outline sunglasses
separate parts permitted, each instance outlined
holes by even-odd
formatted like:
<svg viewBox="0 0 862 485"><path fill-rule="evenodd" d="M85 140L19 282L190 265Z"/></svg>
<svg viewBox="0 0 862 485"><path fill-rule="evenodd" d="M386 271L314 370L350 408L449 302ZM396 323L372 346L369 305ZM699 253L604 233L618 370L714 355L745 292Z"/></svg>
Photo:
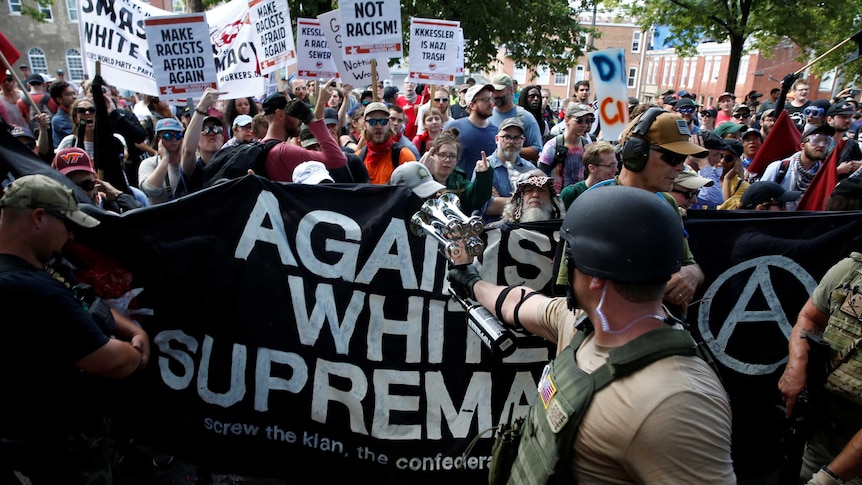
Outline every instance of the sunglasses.
<svg viewBox="0 0 862 485"><path fill-rule="evenodd" d="M372 101L364 100L361 102L362 106L366 106L370 104L371 102Z"/></svg>
<svg viewBox="0 0 862 485"><path fill-rule="evenodd" d="M803 110L803 112L804 116L821 117L822 117L824 112L823 108L811 106L807 107Z"/></svg>
<svg viewBox="0 0 862 485"><path fill-rule="evenodd" d="M583 118L578 118L576 121L577 124L582 124L586 123L587 124L591 124L595 122L595 118L593 117L581 117Z"/></svg>
<svg viewBox="0 0 862 485"><path fill-rule="evenodd" d="M4 79L4 82L14 82L14 78L10 77L8 77Z"/></svg>
<svg viewBox="0 0 862 485"><path fill-rule="evenodd" d="M380 119L372 118L365 121L371 126L377 126L378 124L381 126L387 126L389 122L389 118L382 118Z"/></svg>
<svg viewBox="0 0 862 485"><path fill-rule="evenodd" d="M91 107L83 108L78 107L77 109L76 107L76 113L79 114L84 114L95 113L96 111L95 107Z"/></svg>
<svg viewBox="0 0 862 485"><path fill-rule="evenodd" d="M682 114L691 114L695 112L695 108L693 107L681 107L683 108L679 108L677 111Z"/></svg>
<svg viewBox="0 0 862 485"><path fill-rule="evenodd" d="M750 117L750 114L746 114L739 113L735 114L732 114L733 118L742 119L746 119Z"/></svg>
<svg viewBox="0 0 862 485"><path fill-rule="evenodd" d="M163 132L158 136L165 141L172 141L170 140L178 141L183 139L184 135L182 132Z"/></svg>
<svg viewBox="0 0 862 485"><path fill-rule="evenodd" d="M434 98L434 101L439 103L443 102L447 102L450 100L447 98Z"/></svg>
<svg viewBox="0 0 862 485"><path fill-rule="evenodd" d="M683 195L685 199L690 199L695 198L699 195L699 190L681 190L674 188L671 192L679 193Z"/></svg>
<svg viewBox="0 0 862 485"><path fill-rule="evenodd" d="M201 133L204 135L217 134L221 134L224 130L225 129L221 126L215 125L209 125L202 127Z"/></svg>
<svg viewBox="0 0 862 485"><path fill-rule="evenodd" d="M675 153L661 148L656 146L652 146L651 149L656 151L661 154L660 158L662 160L670 165L675 166L684 163L687 158L687 155Z"/></svg>
<svg viewBox="0 0 862 485"><path fill-rule="evenodd" d="M77 184L80 188L87 192L91 191L95 189L96 183L94 180L85 180L78 184Z"/></svg>

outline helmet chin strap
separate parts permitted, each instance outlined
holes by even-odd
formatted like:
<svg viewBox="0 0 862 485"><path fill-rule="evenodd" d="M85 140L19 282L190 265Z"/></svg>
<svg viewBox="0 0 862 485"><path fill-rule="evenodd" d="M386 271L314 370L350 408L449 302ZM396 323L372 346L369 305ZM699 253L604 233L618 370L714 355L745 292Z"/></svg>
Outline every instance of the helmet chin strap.
<svg viewBox="0 0 862 485"><path fill-rule="evenodd" d="M652 318L662 321L666 321L666 317L658 314L646 314L634 320L620 330L610 330L609 322L603 311L603 306L605 299L608 285L608 281L605 280L600 300L595 311L599 318L601 327L605 333L614 334L620 334L625 332L632 328L636 324L644 320Z"/></svg>

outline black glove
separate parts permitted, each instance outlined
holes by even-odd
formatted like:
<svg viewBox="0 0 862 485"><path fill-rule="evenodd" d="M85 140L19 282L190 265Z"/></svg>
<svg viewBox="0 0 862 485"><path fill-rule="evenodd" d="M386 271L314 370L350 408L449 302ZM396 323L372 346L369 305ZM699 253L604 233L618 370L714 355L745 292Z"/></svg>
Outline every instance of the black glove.
<svg viewBox="0 0 862 485"><path fill-rule="evenodd" d="M414 91L416 94L421 96L423 93L426 85L421 83L416 85Z"/></svg>
<svg viewBox="0 0 862 485"><path fill-rule="evenodd" d="M481 279L475 266L471 264L465 264L461 265L455 265L450 268L447 277L453 290L461 296L466 296L472 299L475 298L473 289L475 284Z"/></svg>
<svg viewBox="0 0 862 485"><path fill-rule="evenodd" d="M792 88L793 83L799 78L799 74L794 73L790 73L783 78L781 82L783 88L788 91Z"/></svg>
<svg viewBox="0 0 862 485"><path fill-rule="evenodd" d="M298 119L307 125L314 119L314 115L309 106L300 100L296 99L289 102L289 106L287 108L287 114Z"/></svg>

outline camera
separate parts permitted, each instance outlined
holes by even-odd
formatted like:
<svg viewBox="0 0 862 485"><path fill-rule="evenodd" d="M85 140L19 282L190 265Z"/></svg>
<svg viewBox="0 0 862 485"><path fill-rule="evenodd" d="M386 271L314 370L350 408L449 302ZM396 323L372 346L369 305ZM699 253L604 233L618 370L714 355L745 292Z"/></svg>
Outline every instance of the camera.
<svg viewBox="0 0 862 485"><path fill-rule="evenodd" d="M851 97L855 97L860 95L860 89L851 89L849 93L849 94Z"/></svg>
<svg viewBox="0 0 862 485"><path fill-rule="evenodd" d="M109 335L113 334L116 330L117 326L109 305L96 295L94 289L91 285L83 283L79 283L72 288L75 298L81 302L84 308L102 330Z"/></svg>

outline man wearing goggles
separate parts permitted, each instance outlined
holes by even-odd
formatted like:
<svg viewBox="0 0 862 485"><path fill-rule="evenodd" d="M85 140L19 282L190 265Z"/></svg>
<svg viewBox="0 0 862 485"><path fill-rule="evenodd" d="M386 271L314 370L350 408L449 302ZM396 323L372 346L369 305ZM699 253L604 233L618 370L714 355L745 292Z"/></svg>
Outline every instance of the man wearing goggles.
<svg viewBox="0 0 862 485"><path fill-rule="evenodd" d="M773 162L768 165L761 180L777 182L786 190L804 192L808 187L820 168L834 142L833 137L835 129L828 125L814 127L803 133L800 148L802 149L786 159ZM788 203L788 210L795 210L795 204Z"/></svg>

